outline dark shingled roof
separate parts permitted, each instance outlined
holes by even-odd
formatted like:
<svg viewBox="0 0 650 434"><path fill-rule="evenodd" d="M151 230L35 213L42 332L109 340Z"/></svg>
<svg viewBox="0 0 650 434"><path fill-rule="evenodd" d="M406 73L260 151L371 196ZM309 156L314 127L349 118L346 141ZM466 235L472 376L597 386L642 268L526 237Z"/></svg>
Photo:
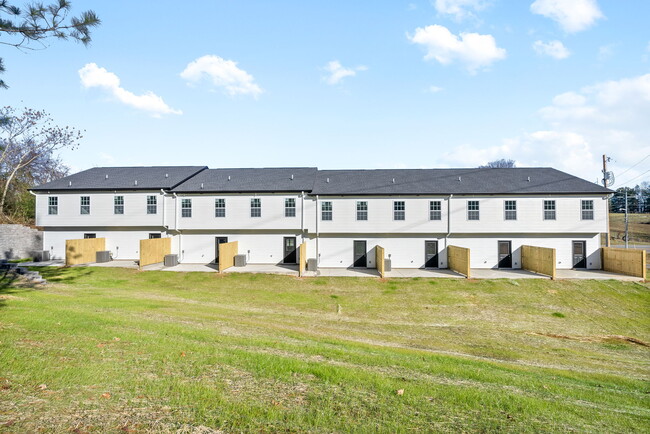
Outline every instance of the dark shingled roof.
<svg viewBox="0 0 650 434"><path fill-rule="evenodd" d="M312 193L320 195L371 195L454 194L533 194L574 193L605 194L613 192L599 185L551 168L510 168L498 169L488 168L482 169L474 168L472 169L402 169L360 170L329 170L319 171Z"/></svg>
<svg viewBox="0 0 650 434"><path fill-rule="evenodd" d="M98 167L86 170L33 188L34 191L52 190L137 190L170 189L208 167L202 166L158 166L156 167Z"/></svg>
<svg viewBox="0 0 650 434"><path fill-rule="evenodd" d="M174 192L242 192L308 192L312 189L318 170L317 168L234 168L230 169L212 169L206 170L175 188Z"/></svg>

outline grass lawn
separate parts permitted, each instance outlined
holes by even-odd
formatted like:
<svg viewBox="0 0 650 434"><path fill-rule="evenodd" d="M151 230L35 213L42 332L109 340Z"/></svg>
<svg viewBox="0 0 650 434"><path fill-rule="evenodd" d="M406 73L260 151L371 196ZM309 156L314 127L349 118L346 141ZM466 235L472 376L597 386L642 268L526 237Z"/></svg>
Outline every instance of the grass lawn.
<svg viewBox="0 0 650 434"><path fill-rule="evenodd" d="M265 275L152 272L110 268L67 268L42 271L51 284L41 289L0 285L0 431L21 432L160 431L164 432L303 431L327 432L496 431L527 432L554 431L647 432L650 426L650 339L650 285L631 282L597 281L406 279L383 281L365 278L299 278Z"/></svg>

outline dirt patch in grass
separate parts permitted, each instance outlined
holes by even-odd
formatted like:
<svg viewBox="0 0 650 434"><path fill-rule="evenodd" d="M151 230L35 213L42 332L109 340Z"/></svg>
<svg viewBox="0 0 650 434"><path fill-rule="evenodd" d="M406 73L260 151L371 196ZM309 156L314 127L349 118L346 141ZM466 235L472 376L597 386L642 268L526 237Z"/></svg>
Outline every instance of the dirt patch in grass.
<svg viewBox="0 0 650 434"><path fill-rule="evenodd" d="M633 337L617 335L588 336L572 336L549 333L544 333L530 332L531 335L550 337L560 339L573 340L581 342L603 342L607 343L620 342L624 342L631 343L645 347L650 347L650 344L639 339Z"/></svg>

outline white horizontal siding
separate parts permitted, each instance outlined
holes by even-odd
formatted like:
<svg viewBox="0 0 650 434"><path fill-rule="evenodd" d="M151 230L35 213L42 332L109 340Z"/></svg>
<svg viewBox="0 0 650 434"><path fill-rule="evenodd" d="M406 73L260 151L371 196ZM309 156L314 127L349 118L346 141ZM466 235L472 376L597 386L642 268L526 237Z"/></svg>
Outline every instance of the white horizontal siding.
<svg viewBox="0 0 650 434"><path fill-rule="evenodd" d="M353 248L355 240L366 241L367 253L367 262L368 268L376 268L376 255L375 246L382 246L385 250L385 258L391 259L392 268L423 268L425 264L425 241L438 241L439 257L439 268L447 268L447 259L444 238L436 237L368 237L363 234L355 234L350 236L340 237L323 237L319 239L319 252L320 256L319 267L328 268L348 268L353 266L354 255Z"/></svg>
<svg viewBox="0 0 650 434"><path fill-rule="evenodd" d="M469 237L453 237L448 238L448 244L470 249L471 268L498 268L498 241L512 241L512 268L521 268L521 245L527 245L556 248L557 269L569 269L573 267L572 258L572 241L586 241L587 255L587 269L601 269L600 246L600 234L582 235L578 236L569 234L553 235L519 236L511 234L505 234L501 236L476 235Z"/></svg>
<svg viewBox="0 0 650 434"><path fill-rule="evenodd" d="M163 197L160 191L146 192L88 193L72 193L38 194L36 200L36 225L46 227L73 227L88 226L92 227L111 226L163 226ZM147 214L147 195L157 196L158 205L156 214ZM48 215L48 199L51 195L58 198L58 215ZM114 214L114 200L114 196L124 196L124 214ZM81 214L80 207L80 196L90 196L90 214Z"/></svg>
<svg viewBox="0 0 650 434"><path fill-rule="evenodd" d="M481 196L454 196L451 201L451 233L594 233L607 231L607 201L601 196L573 197L509 196L491 197ZM467 202L471 200L478 200L480 205L480 220L474 221L467 220ZM581 220L581 200L593 200L594 208L594 220ZM543 200L556 200L556 220L544 220ZM506 200L516 200L517 206L517 220L505 220L504 204Z"/></svg>
<svg viewBox="0 0 650 434"><path fill-rule="evenodd" d="M161 233L160 231L152 230L141 231L139 230L97 230L91 228L81 231L52 231L46 230L43 234L43 249L49 251L52 259L65 259L65 244L66 240L75 239L83 239L85 233L95 233L97 238L106 238L106 249L110 251L114 259L125 260L135 260L139 259L139 250L140 240L148 239L150 233ZM167 236L163 232L162 237Z"/></svg>
<svg viewBox="0 0 650 434"><path fill-rule="evenodd" d="M299 194L279 195L178 195L176 206L178 229L185 230L215 229L234 230L256 230L280 229L300 230L302 222L301 216L302 208L302 202ZM294 198L296 203L296 217L285 217L285 198ZM218 197L226 200L226 217L215 217L215 201ZM261 202L261 217L251 217L251 198L259 198ZM192 199L192 217L182 217L182 199Z"/></svg>
<svg viewBox="0 0 650 434"><path fill-rule="evenodd" d="M396 197L347 197L343 198L335 197L319 197L318 228L319 233L447 233L447 199L443 197ZM441 220L429 220L429 204L431 200L441 201ZM356 207L358 201L368 201L368 221L356 221L357 213ZM405 220L394 220L393 205L394 201L405 201ZM332 201L332 221L323 221L321 213L323 201Z"/></svg>
<svg viewBox="0 0 650 434"><path fill-rule="evenodd" d="M238 254L247 254L247 262L253 264L282 264L283 258L284 237L296 237L297 247L302 241L301 237L295 233L277 234L253 234L213 233L208 234L202 233L200 234L180 234L180 243L177 235L173 244L177 244L174 251L179 251L179 261L186 263L208 263L214 261L216 252L216 237L227 237L229 242L238 241Z"/></svg>

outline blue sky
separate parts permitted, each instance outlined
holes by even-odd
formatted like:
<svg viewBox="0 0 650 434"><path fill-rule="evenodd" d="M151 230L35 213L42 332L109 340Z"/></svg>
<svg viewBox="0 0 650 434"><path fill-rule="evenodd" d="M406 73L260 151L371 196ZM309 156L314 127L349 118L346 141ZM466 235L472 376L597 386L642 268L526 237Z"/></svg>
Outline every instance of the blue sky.
<svg viewBox="0 0 650 434"><path fill-rule="evenodd" d="M8 71L2 76L11 88L0 93L3 105L24 106L48 110L57 123L86 130L80 149L61 155L73 171L104 165L198 164L219 167L317 166L324 169L367 168L473 167L496 158L514 158L520 166L553 166L594 182L600 175L602 153L610 155L618 186L628 180L633 184L650 179L650 139L650 29L647 25L650 2L631 0L576 0L286 1L135 2L115 1L72 1L75 13L92 8L104 22L94 32L91 47L52 40L46 50L21 52L7 47L1 51Z"/></svg>

